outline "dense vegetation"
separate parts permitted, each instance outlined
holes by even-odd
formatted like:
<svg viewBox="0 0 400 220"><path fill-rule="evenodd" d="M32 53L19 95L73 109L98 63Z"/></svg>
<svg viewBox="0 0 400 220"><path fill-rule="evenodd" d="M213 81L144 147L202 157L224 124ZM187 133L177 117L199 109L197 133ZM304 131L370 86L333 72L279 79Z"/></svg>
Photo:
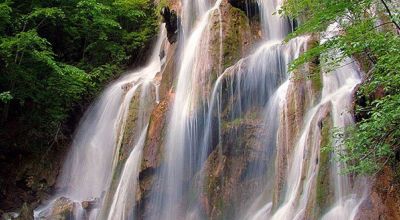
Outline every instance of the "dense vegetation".
<svg viewBox="0 0 400 220"><path fill-rule="evenodd" d="M1 152L19 149L31 151L41 151L62 136L63 128L68 117L78 104L90 100L103 85L118 74L128 65L132 63L155 34L157 21L154 8L151 0L55 0L51 1L43 0L0 0L0 126Z"/></svg>
<svg viewBox="0 0 400 220"><path fill-rule="evenodd" d="M340 25L340 34L315 47L307 52L294 63L294 67L318 57L333 50L343 52L336 59L324 60L328 65L337 65L345 57L353 57L361 63L366 73L364 82L358 90L357 96L356 113L358 121L355 125L344 132L345 136L344 144L346 152L340 154L338 159L349 164L347 171L362 174L372 174L382 169L383 166L389 162L395 162L400 150L400 36L400 7L399 3L383 0L287 0L281 13L304 21L290 37L292 37L306 33L323 32L332 24L336 23Z"/></svg>

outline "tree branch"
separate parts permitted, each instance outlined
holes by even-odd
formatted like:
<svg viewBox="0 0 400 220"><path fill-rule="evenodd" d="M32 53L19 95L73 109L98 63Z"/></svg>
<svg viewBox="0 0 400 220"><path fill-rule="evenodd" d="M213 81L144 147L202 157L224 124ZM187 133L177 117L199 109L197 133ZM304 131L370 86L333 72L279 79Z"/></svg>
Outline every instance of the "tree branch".
<svg viewBox="0 0 400 220"><path fill-rule="evenodd" d="M392 14L388 6L384 0L381 0L381 1L385 8L392 22L400 32L400 25L396 23L394 19L393 18Z"/></svg>

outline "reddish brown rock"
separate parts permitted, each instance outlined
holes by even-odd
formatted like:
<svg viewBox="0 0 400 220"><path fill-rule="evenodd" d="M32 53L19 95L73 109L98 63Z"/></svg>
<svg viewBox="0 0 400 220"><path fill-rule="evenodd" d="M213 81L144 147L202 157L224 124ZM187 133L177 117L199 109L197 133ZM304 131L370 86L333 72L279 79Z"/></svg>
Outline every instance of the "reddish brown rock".
<svg viewBox="0 0 400 220"><path fill-rule="evenodd" d="M394 172L392 167L386 166L383 171L379 173L373 183L373 185L366 199L361 205L358 213L355 220L400 220L400 183Z"/></svg>
<svg viewBox="0 0 400 220"><path fill-rule="evenodd" d="M78 205L69 199L64 197L60 197L62 198L57 199L54 203L52 211L50 215L47 219L56 220L70 219L73 218L73 214L76 209L76 205Z"/></svg>

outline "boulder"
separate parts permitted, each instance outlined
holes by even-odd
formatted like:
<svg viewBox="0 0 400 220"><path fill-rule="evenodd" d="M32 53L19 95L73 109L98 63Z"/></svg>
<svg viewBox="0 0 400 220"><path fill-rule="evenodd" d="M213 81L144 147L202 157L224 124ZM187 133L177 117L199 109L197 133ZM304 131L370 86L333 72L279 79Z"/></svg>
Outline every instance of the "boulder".
<svg viewBox="0 0 400 220"><path fill-rule="evenodd" d="M82 208L88 211L93 210L91 209L97 208L100 202L100 199L98 198L94 198L94 199L83 201L81 203Z"/></svg>
<svg viewBox="0 0 400 220"><path fill-rule="evenodd" d="M125 94L127 92L132 88L133 88L133 83L136 83L134 82L129 82L131 83L126 83L120 87L122 88L120 89L124 90Z"/></svg>
<svg viewBox="0 0 400 220"><path fill-rule="evenodd" d="M71 219L73 218L73 214L76 208L76 203L69 199L64 197L60 197L62 198L57 199L54 203L50 216L47 217L47 219L58 220Z"/></svg>

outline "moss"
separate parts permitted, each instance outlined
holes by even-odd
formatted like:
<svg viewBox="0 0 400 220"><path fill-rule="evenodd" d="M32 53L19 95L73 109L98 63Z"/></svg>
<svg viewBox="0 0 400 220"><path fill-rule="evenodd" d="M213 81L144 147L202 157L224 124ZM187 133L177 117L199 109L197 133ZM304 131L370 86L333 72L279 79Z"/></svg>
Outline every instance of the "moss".
<svg viewBox="0 0 400 220"><path fill-rule="evenodd" d="M203 189L204 192L206 192L207 196L210 197L215 193L216 193L217 186L220 184L219 178L211 173L209 173L209 174L206 179L206 184L204 184ZM211 169L207 172L211 172L214 168L218 166L218 160L217 153L215 150L210 156L208 164L208 169Z"/></svg>
<svg viewBox="0 0 400 220"><path fill-rule="evenodd" d="M234 120L230 121L224 121L222 124L222 129L225 130L226 130L232 127L237 127L243 122L244 118L235 118Z"/></svg>
<svg viewBox="0 0 400 220"><path fill-rule="evenodd" d="M227 131L232 128L237 128L241 125L250 124L255 124L255 121L263 120L262 119L259 112L261 110L257 109L251 109L253 110L249 110L246 114L241 117L234 118L233 120L229 121L223 119L222 122L221 128L222 128L223 133Z"/></svg>
<svg viewBox="0 0 400 220"><path fill-rule="evenodd" d="M224 193L223 188L224 182L220 172L219 174L215 172L217 168L222 165L219 163L224 163L224 160L221 161L218 155L218 146L210 155L207 161L207 164L205 168L206 177L205 178L205 183L202 190L207 198L209 202L209 209L207 215L212 216L213 219L221 219L221 216L225 207L224 202Z"/></svg>
<svg viewBox="0 0 400 220"><path fill-rule="evenodd" d="M321 132L321 145L322 147L320 151L319 166L319 170L317 180L316 209L315 207L314 213L317 218L321 216L326 210L331 203L332 197L332 188L330 182L330 162L331 158L330 155L330 151L324 150L325 147L329 146L332 142L332 122L329 116L322 123L323 126Z"/></svg>
<svg viewBox="0 0 400 220"><path fill-rule="evenodd" d="M229 8L230 20L229 25L226 30L226 35L223 42L223 68L225 69L233 64L239 60L242 52L242 47L241 43L245 41L243 32L249 29L248 20L244 12L239 9L232 7Z"/></svg>
<svg viewBox="0 0 400 220"><path fill-rule="evenodd" d="M312 89L315 95L316 93L318 97L321 93L323 87L323 83L321 75L319 66L315 66L310 68L310 74L309 78L311 81L311 82Z"/></svg>
<svg viewBox="0 0 400 220"><path fill-rule="evenodd" d="M312 84L311 84L313 92L317 97L316 98L318 99L320 95L322 90L323 84L320 65L320 58L318 57L314 57L310 62L308 66L309 66L309 79L310 79ZM319 37L317 34L313 34L310 38L309 42L308 43L307 48L314 48L320 44L319 39L318 41Z"/></svg>
<svg viewBox="0 0 400 220"><path fill-rule="evenodd" d="M219 219L226 219L224 218L224 214L223 210L225 209L225 203L223 197L218 197L217 201L216 202L215 208L218 210L216 218Z"/></svg>
<svg viewBox="0 0 400 220"><path fill-rule="evenodd" d="M128 115L127 115L125 127L122 142L122 148L123 148L120 152L120 159L125 159L127 158L129 149L123 149L125 148L129 145L132 140L135 133L135 129L136 125L140 102L140 91L136 91L135 93L136 93L132 98L128 111Z"/></svg>
<svg viewBox="0 0 400 220"><path fill-rule="evenodd" d="M160 12L163 7L170 7L171 3L170 5L169 1L165 0L159 0L158 4L157 2L156 12ZM160 15L159 17L161 17Z"/></svg>

